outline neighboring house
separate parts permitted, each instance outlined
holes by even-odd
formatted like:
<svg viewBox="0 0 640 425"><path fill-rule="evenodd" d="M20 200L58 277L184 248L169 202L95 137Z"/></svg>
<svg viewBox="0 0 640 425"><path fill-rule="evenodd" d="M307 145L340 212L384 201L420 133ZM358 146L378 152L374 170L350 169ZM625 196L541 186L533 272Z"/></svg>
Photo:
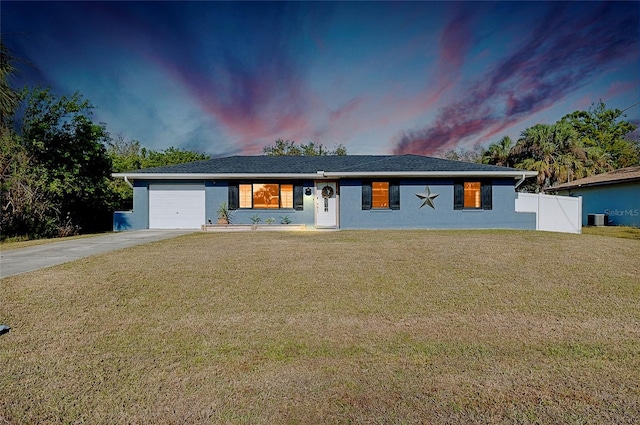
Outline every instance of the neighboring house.
<svg viewBox="0 0 640 425"><path fill-rule="evenodd" d="M547 189L548 192L555 192L561 195L582 196L583 225L589 224L588 216L592 214L602 214L607 215L609 224L640 227L640 166L634 166L592 176L566 183Z"/></svg>
<svg viewBox="0 0 640 425"><path fill-rule="evenodd" d="M206 223L216 223L218 206L224 202L233 210L234 224L250 224L252 215L260 217L262 224L271 217L278 224L284 216L294 224L303 224L308 228L326 229L485 228L536 229L536 214L515 212L516 187L526 178L536 176L537 172L413 155L389 156L348 156L235 156L114 174L133 185L134 197L133 211L114 213L114 231L154 228L199 228Z"/></svg>

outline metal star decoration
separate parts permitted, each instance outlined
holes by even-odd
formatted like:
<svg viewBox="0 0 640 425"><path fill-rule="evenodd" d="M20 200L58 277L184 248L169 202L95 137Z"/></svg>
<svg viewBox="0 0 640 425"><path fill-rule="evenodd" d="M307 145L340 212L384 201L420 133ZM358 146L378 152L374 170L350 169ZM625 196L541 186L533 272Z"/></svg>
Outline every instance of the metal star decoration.
<svg viewBox="0 0 640 425"><path fill-rule="evenodd" d="M422 200L423 200L423 202L419 208L421 208L426 205L430 206L431 208L435 209L434 203L434 199L440 194L431 193L430 190L429 186L426 186L425 191L424 193L416 193L415 195Z"/></svg>

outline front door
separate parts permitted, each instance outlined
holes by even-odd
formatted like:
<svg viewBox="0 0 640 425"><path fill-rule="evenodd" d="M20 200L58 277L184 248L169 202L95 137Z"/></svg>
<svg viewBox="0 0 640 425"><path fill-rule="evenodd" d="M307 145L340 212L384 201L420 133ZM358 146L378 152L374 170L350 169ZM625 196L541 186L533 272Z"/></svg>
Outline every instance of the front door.
<svg viewBox="0 0 640 425"><path fill-rule="evenodd" d="M337 182L330 182L323 181L319 182L316 182L316 228L336 228L338 224L338 205Z"/></svg>

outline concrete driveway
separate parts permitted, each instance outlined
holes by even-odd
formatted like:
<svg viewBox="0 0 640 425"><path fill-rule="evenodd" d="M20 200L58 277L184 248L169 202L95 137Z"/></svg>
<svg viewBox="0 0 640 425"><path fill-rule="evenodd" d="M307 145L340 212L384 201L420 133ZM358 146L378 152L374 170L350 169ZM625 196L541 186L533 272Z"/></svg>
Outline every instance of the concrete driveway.
<svg viewBox="0 0 640 425"><path fill-rule="evenodd" d="M0 251L0 278L11 276L65 263L81 258L104 253L128 247L175 237L195 232L196 230L141 230L128 232L113 233L91 237L48 243L31 247Z"/></svg>

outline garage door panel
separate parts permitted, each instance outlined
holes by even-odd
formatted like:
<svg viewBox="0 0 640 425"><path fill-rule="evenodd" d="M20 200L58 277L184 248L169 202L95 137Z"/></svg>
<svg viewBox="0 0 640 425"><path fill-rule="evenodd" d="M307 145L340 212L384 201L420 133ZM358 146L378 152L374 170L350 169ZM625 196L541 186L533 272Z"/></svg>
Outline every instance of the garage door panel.
<svg viewBox="0 0 640 425"><path fill-rule="evenodd" d="M205 196L204 185L200 184L181 184L177 185L163 184L155 184L149 186L149 228L154 229L198 229L201 225L205 223Z"/></svg>

